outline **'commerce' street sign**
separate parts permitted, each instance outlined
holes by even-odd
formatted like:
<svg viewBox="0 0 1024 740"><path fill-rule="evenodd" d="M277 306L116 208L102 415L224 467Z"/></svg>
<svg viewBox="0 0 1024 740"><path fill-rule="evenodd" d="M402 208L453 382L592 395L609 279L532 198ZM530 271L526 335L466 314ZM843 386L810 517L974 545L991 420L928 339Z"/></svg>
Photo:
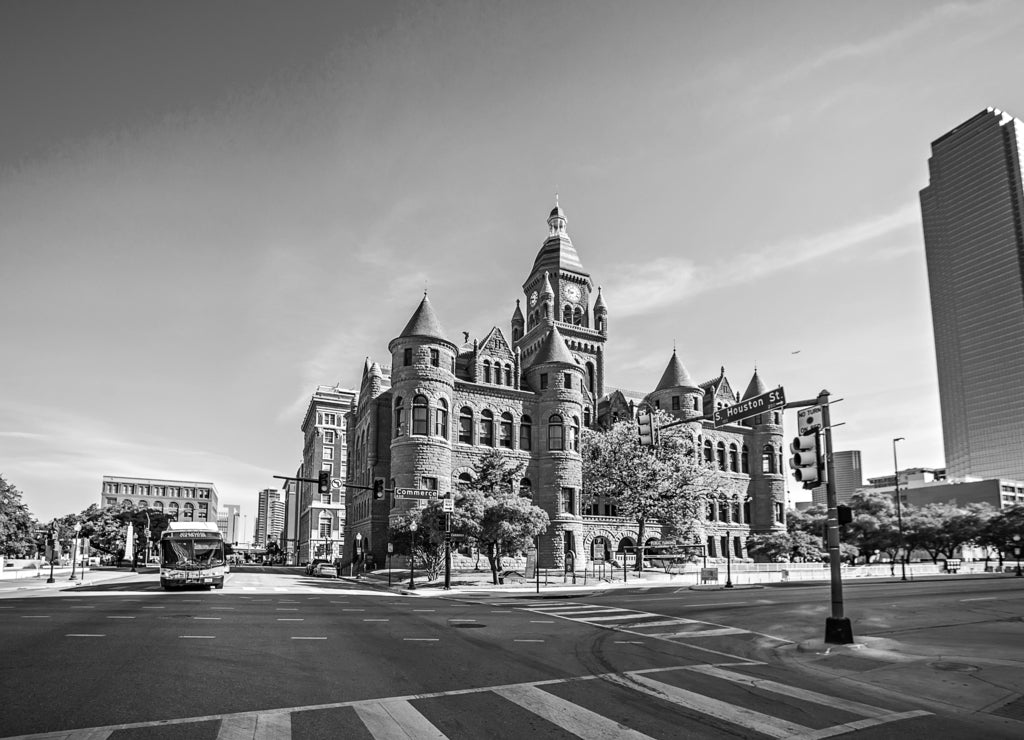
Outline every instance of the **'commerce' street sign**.
<svg viewBox="0 0 1024 740"><path fill-rule="evenodd" d="M439 494L438 490L406 488L395 488L395 499L429 499L438 498Z"/></svg>
<svg viewBox="0 0 1024 740"><path fill-rule="evenodd" d="M784 406L786 402L782 386L755 397L740 402L735 405L715 410L713 420L716 427L735 422L764 412L771 409Z"/></svg>

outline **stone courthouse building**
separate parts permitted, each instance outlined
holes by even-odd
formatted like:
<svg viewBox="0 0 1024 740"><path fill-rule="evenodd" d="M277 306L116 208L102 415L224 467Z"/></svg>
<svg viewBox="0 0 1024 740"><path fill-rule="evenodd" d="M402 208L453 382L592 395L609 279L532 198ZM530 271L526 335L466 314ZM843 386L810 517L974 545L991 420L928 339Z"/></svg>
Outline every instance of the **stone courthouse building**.
<svg viewBox="0 0 1024 740"><path fill-rule="evenodd" d="M526 464L518 490L547 512L551 524L540 540L540 567L561 567L571 551L578 569L599 555L608 558L637 544L637 522L617 516L611 501L586 501L582 491L581 430L633 418L642 405L660 409L681 420L694 419L740 400L722 371L718 377L703 383L695 383L674 351L655 389L640 400L606 386L605 345L609 338L608 309L567 234L565 214L557 204L548 217L549 232L522 286L525 302L516 301L508 337L496 326L481 339L458 344L448 336L426 294L402 331L388 345L390 357L386 366L366 359L357 400L347 418L348 484L370 488L379 480L386 492L376 499L372 490L348 487L346 543L355 543L359 533L363 548L379 564L385 563L388 519L416 503L394 498L395 487L436 490L443 495L469 479L480 458L492 448ZM783 527L784 480L781 412L770 413L717 429L710 422L697 420L686 426L703 458L735 480L735 497L712 505L702 526L710 558L744 557L747 535ZM766 392L756 370L742 398ZM658 527L647 525L647 544L660 538Z"/></svg>

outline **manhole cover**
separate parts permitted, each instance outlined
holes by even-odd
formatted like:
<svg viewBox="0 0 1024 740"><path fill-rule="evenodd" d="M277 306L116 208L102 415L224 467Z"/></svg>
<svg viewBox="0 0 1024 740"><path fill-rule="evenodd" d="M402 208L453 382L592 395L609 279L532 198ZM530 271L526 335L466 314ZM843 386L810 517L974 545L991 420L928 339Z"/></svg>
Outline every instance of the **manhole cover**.
<svg viewBox="0 0 1024 740"><path fill-rule="evenodd" d="M945 671L963 672L968 673L978 671L977 667L973 665L953 662L940 661L931 663L930 666L938 670Z"/></svg>

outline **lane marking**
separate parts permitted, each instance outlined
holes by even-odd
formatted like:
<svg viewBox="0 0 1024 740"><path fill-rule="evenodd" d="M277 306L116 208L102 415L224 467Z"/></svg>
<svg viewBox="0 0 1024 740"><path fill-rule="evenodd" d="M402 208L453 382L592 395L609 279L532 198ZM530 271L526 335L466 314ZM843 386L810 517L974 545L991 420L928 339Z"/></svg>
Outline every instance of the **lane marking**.
<svg viewBox="0 0 1024 740"><path fill-rule="evenodd" d="M390 620L387 618L365 618L361 621L368 622L387 622Z"/></svg>
<svg viewBox="0 0 1024 740"><path fill-rule="evenodd" d="M276 611L297 611L300 609L296 608L277 608Z"/></svg>
<svg viewBox="0 0 1024 740"><path fill-rule="evenodd" d="M304 618L277 618L277 621L304 621Z"/></svg>
<svg viewBox="0 0 1024 740"><path fill-rule="evenodd" d="M403 641L423 641L434 642L439 641L439 638L411 638L405 637L407 638L403 638Z"/></svg>
<svg viewBox="0 0 1024 740"><path fill-rule="evenodd" d="M217 617L212 617L197 616L193 617L193 619L198 620L211 620L218 621L222 619L223 618Z"/></svg>
<svg viewBox="0 0 1024 740"><path fill-rule="evenodd" d="M512 641L516 642L537 643L542 643L546 641L542 639L515 639Z"/></svg>
<svg viewBox="0 0 1024 740"><path fill-rule="evenodd" d="M217 740L275 740L279 738L288 738L292 737L291 714L267 713L260 714L226 717L220 724Z"/></svg>
<svg viewBox="0 0 1024 740"><path fill-rule="evenodd" d="M49 618L52 616L50 615L20 615L21 618Z"/></svg>
<svg viewBox="0 0 1024 740"><path fill-rule="evenodd" d="M613 642L616 644L644 644L644 642L642 641L621 641L617 640Z"/></svg>
<svg viewBox="0 0 1024 740"><path fill-rule="evenodd" d="M325 636L292 636L291 639L296 640L325 640L328 638Z"/></svg>
<svg viewBox="0 0 1024 740"><path fill-rule="evenodd" d="M433 609L414 609L411 611L416 612L434 612L437 610Z"/></svg>
<svg viewBox="0 0 1024 740"><path fill-rule="evenodd" d="M553 620L530 620L531 625L532 624L536 623L537 624L552 624L556 622Z"/></svg>
<svg viewBox="0 0 1024 740"><path fill-rule="evenodd" d="M137 617L133 616L120 616L114 615L116 616L108 616L105 618L112 619L134 619Z"/></svg>
<svg viewBox="0 0 1024 740"><path fill-rule="evenodd" d="M75 633L67 634L66 633L65 637L97 637L101 638L107 636L104 634L97 634Z"/></svg>
<svg viewBox="0 0 1024 740"><path fill-rule="evenodd" d="M958 600L961 602L986 601L991 600L995 600L1000 597L991 596L993 597L981 597L962 599Z"/></svg>
<svg viewBox="0 0 1024 740"><path fill-rule="evenodd" d="M178 639L215 639L215 636L209 635L180 635Z"/></svg>
<svg viewBox="0 0 1024 740"><path fill-rule="evenodd" d="M93 605L86 606L82 605L75 605L70 607L72 609L93 609L96 607Z"/></svg>

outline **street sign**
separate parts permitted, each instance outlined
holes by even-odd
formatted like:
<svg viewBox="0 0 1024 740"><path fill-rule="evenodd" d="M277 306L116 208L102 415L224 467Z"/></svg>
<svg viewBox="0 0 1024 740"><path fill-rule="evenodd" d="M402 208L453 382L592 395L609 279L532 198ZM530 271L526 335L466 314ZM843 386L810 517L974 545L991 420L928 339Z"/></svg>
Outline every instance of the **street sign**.
<svg viewBox="0 0 1024 740"><path fill-rule="evenodd" d="M336 477L331 480L331 487L334 489L340 489L342 485L342 481Z"/></svg>
<svg viewBox="0 0 1024 740"><path fill-rule="evenodd" d="M435 490L425 489L403 488L395 488L395 499L431 499L439 497L439 492Z"/></svg>
<svg viewBox="0 0 1024 740"><path fill-rule="evenodd" d="M820 405L816 405L804 408L798 411L798 426L800 435L806 435L818 430L821 428L823 410Z"/></svg>
<svg viewBox="0 0 1024 740"><path fill-rule="evenodd" d="M450 513L454 513L454 501L451 497L447 497L442 500L442 508L443 512Z"/></svg>
<svg viewBox="0 0 1024 740"><path fill-rule="evenodd" d="M735 422L764 412L771 409L781 407L786 404L784 390L781 386L777 388L755 397L740 402L735 405L715 410L713 420L716 427Z"/></svg>

